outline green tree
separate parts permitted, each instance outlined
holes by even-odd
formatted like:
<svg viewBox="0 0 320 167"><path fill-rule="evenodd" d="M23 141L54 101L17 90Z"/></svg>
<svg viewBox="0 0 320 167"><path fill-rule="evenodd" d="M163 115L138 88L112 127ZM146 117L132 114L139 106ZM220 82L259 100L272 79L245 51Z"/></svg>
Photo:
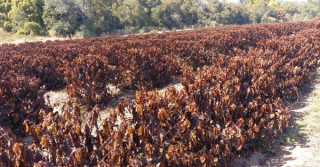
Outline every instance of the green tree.
<svg viewBox="0 0 320 167"><path fill-rule="evenodd" d="M11 9L11 0L0 0L0 27L2 27L6 29L4 30L11 31L11 27L12 28L10 23L9 20L8 14Z"/></svg>
<svg viewBox="0 0 320 167"><path fill-rule="evenodd" d="M268 6L273 7L277 6L278 8L281 4L282 3L276 0L249 0L248 6L249 4L249 6L256 5L257 5L261 3L266 3Z"/></svg>
<svg viewBox="0 0 320 167"><path fill-rule="evenodd" d="M183 15L183 14L180 8L182 0L161 0L161 5L158 6L153 9L152 14L152 18L155 24L158 26L166 27L170 29L173 28L182 28L183 26L183 21L182 23Z"/></svg>
<svg viewBox="0 0 320 167"><path fill-rule="evenodd" d="M84 12L80 8L79 4L72 0L45 0L43 19L51 35L63 36L67 36L71 38L80 27L82 24L85 16Z"/></svg>
<svg viewBox="0 0 320 167"><path fill-rule="evenodd" d="M308 0L306 3L304 8L302 8L303 19L305 20L309 20L315 18L320 12L320 0Z"/></svg>
<svg viewBox="0 0 320 167"><path fill-rule="evenodd" d="M115 14L118 18L120 22L120 24L124 26L125 27L134 27L141 28L144 26L149 26L150 24L150 19L148 15L148 8L147 8L141 4L139 0L123 0L115 6Z"/></svg>
<svg viewBox="0 0 320 167"><path fill-rule="evenodd" d="M284 3L282 7L284 11L290 17L287 19L296 20L310 20L316 18L317 16L320 12L320 0L308 0L308 1L304 3L300 3L288 2Z"/></svg>
<svg viewBox="0 0 320 167"><path fill-rule="evenodd" d="M259 0L255 1L250 1L250 2L247 6L247 10L249 11L251 20L254 23L260 23L279 22L283 22L287 21L287 17L285 12L282 8L282 4L280 2L273 0Z"/></svg>
<svg viewBox="0 0 320 167"><path fill-rule="evenodd" d="M13 31L16 32L21 29L23 28L24 24L24 23L28 22L28 19L26 13L24 13L20 8L19 10L18 6L13 5L12 8L8 14L10 22L11 22L11 26Z"/></svg>
<svg viewBox="0 0 320 167"><path fill-rule="evenodd" d="M81 0L80 2L81 10L84 12L85 16L83 21L83 25L80 28L81 37L82 36L86 37L89 36L98 36L104 33L110 32L113 29L115 29L119 27L119 23L118 18L113 15L112 10L112 6L113 2L109 0Z"/></svg>
<svg viewBox="0 0 320 167"><path fill-rule="evenodd" d="M240 4L221 2L218 0L0 0L0 26L8 31L12 31L24 34L44 34L48 32L52 35L63 36L71 36L76 34L83 37L98 36L104 33L111 33L115 30L124 28L132 32L144 32L155 28L183 28L187 26L206 26L220 24L237 24L256 23L283 22L289 20L308 20L320 17L320 0L308 0L304 3L287 3L276 0L240 0Z"/></svg>
<svg viewBox="0 0 320 167"><path fill-rule="evenodd" d="M193 5L194 6L197 8L197 23L201 25L202 26L213 26L217 24L217 20L216 14L222 13L224 10L224 4L220 2L217 0L209 0L207 1L195 1Z"/></svg>
<svg viewBox="0 0 320 167"><path fill-rule="evenodd" d="M180 8L183 15L182 18L182 22L186 25L190 26L196 24L198 20L198 16L197 9L195 5L195 0L184 0L181 5Z"/></svg>
<svg viewBox="0 0 320 167"><path fill-rule="evenodd" d="M28 24L32 22L32 25L38 24L37 25L36 27L42 27L39 29L44 29L44 23L42 18L44 1L42 0L12 0L11 3L11 9L8 14L8 17L13 31L16 32L23 29L26 23L27 24ZM39 34L35 34L38 35L42 34L39 30Z"/></svg>
<svg viewBox="0 0 320 167"><path fill-rule="evenodd" d="M31 35L39 35L43 34L42 30L43 30L41 26L38 23L34 22L26 22L23 27L24 28L17 31L18 34Z"/></svg>
<svg viewBox="0 0 320 167"><path fill-rule="evenodd" d="M214 14L214 17L217 22L221 24L246 24L250 23L250 20L249 15L245 10L244 8L239 5L224 3L223 5L223 9L221 12L217 13Z"/></svg>

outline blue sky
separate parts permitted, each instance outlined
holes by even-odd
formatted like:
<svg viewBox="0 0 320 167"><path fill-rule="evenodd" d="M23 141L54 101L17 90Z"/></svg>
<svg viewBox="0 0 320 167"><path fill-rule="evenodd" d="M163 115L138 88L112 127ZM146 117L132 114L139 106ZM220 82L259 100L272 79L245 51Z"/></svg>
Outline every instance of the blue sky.
<svg viewBox="0 0 320 167"><path fill-rule="evenodd" d="M306 2L306 0L282 0L282 2Z"/></svg>
<svg viewBox="0 0 320 167"><path fill-rule="evenodd" d="M305 2L308 0L278 0L281 2ZM239 0L225 0L228 2L239 2Z"/></svg>

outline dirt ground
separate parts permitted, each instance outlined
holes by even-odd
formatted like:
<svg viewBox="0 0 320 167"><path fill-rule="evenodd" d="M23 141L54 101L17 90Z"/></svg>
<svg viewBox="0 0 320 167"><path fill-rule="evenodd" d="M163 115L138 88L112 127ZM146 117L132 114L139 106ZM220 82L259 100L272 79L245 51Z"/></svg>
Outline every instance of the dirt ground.
<svg viewBox="0 0 320 167"><path fill-rule="evenodd" d="M7 43L10 44L19 44L27 42L33 42L42 41L42 42L58 40L65 40L68 38L53 37L43 36L39 36L21 35L7 32L0 28L0 45L3 44Z"/></svg>

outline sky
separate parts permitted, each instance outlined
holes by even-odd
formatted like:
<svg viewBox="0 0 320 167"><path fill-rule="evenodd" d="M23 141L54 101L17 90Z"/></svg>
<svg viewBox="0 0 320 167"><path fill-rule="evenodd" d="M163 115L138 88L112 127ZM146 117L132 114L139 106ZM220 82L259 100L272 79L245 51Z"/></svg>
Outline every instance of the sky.
<svg viewBox="0 0 320 167"><path fill-rule="evenodd" d="M305 2L308 0L278 0L281 2ZM238 0L225 0L228 2L232 2L236 3L240 1Z"/></svg>
<svg viewBox="0 0 320 167"><path fill-rule="evenodd" d="M306 0L281 0L279 1L286 2L306 2Z"/></svg>

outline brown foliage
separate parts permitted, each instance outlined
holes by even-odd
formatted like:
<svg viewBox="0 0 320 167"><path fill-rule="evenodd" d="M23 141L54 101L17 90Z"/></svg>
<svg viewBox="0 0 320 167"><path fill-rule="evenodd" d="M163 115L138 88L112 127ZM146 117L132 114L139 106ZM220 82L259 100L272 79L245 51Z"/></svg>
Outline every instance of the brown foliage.
<svg viewBox="0 0 320 167"><path fill-rule="evenodd" d="M252 140L261 139L267 142L271 142L276 133L288 125L291 114L282 101L298 99L298 89L311 80L311 75L318 62L320 45L319 41L320 33L315 28L315 22L294 23L228 27L228 31L221 28L151 35L86 39L73 41L61 41L45 43L30 43L19 45L5 45L0 48L1 59L0 102L0 124L11 125L15 122L31 139L32 143L25 143L7 127L0 127L0 166L173 166L210 166L229 165L237 151L249 151ZM99 124L100 107L96 105L86 117L81 116L79 103L67 103L62 113L53 113L48 109L39 110L43 107L41 96L46 87L52 89L56 88L53 84L66 85L69 94L83 103L95 104L106 103L112 96L106 85L113 84L123 89L130 87L137 89L135 101L121 100L116 108L109 110L109 116ZM147 91L169 82L172 76L181 76L182 90L178 91L170 85L163 96L156 91ZM43 55L40 59L32 61L31 55ZM48 64L39 63L48 59ZM57 80L54 83L50 75ZM81 48L82 44L88 47Z"/></svg>

